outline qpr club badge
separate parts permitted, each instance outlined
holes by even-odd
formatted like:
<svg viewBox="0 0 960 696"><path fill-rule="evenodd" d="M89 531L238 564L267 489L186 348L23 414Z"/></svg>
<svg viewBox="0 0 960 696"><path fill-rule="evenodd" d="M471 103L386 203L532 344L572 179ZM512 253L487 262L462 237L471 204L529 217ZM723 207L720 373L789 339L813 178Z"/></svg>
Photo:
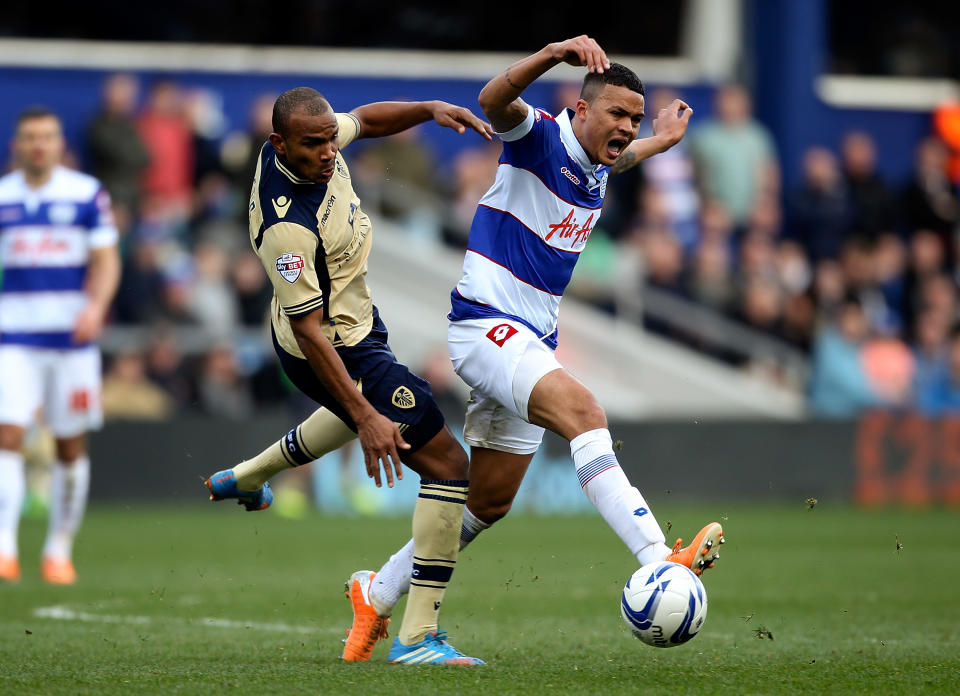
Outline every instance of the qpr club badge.
<svg viewBox="0 0 960 696"><path fill-rule="evenodd" d="M303 257L289 252L286 252L276 259L276 267L279 274L288 282L292 284L300 277L304 264Z"/></svg>

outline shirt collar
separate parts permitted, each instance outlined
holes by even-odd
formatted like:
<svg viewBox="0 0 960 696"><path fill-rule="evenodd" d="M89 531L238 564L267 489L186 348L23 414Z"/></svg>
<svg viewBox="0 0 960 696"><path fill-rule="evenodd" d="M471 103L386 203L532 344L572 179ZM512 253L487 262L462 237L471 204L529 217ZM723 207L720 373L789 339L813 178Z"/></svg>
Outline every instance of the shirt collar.
<svg viewBox="0 0 960 696"><path fill-rule="evenodd" d="M295 174L286 166L282 162L279 157L279 155L274 149L274 161L277 169L294 184L313 184L314 182L299 177Z"/></svg>
<svg viewBox="0 0 960 696"><path fill-rule="evenodd" d="M571 120L573 113L572 109L566 107L556 118L562 140L568 152L578 164L587 177L587 188L591 189L600 184L601 169L603 165L593 164L574 133Z"/></svg>

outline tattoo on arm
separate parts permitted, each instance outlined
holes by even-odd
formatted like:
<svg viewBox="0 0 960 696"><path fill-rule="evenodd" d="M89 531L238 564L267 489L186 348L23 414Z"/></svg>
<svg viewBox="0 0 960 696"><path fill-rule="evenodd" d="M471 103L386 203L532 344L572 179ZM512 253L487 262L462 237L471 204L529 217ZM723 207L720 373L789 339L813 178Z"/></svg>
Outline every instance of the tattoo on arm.
<svg viewBox="0 0 960 696"><path fill-rule="evenodd" d="M510 70L508 67L505 71L504 76L507 83L513 88L518 90L522 90L523 88L512 81L510 77Z"/></svg>
<svg viewBox="0 0 960 696"><path fill-rule="evenodd" d="M613 175L619 174L633 167L637 162L636 154L628 150L621 154L610 168L610 174Z"/></svg>

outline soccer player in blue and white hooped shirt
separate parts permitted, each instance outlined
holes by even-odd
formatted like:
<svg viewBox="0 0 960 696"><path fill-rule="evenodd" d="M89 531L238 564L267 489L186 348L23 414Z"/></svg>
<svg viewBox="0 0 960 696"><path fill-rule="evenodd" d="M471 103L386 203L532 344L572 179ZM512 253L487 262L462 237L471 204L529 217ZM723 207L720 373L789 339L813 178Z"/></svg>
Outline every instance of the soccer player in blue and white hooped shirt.
<svg viewBox="0 0 960 696"><path fill-rule="evenodd" d="M584 492L642 565L667 559L688 566L698 574L712 566L723 538L720 524L708 523L685 549L679 539L672 550L642 495L628 480L617 461L605 415L592 393L558 364L555 356L559 304L578 258L599 218L608 178L673 145L683 137L693 110L679 99L658 113L651 138L635 140L644 114L644 90L640 79L625 66L611 63L595 40L582 36L548 46L512 66L489 82L480 93L479 103L505 145L495 182L480 202L472 224L461 280L453 291L448 340L455 371L472 387L463 436L471 447L470 486L460 539L463 546L507 513L546 427L569 441L575 468ZM555 117L524 102L519 96L537 77L561 62L588 68L578 103ZM397 602L409 582L412 548L409 544L394 555L375 577L370 593L379 605Z"/></svg>
<svg viewBox="0 0 960 696"><path fill-rule="evenodd" d="M49 531L43 551L42 574L45 582L70 585L77 579L72 560L72 544L86 505L90 467L86 449L86 432L102 425L100 352L96 344L119 281L120 263L109 195L97 179L60 165L65 146L59 117L48 110L37 108L24 112L17 121L13 147L18 169L0 179L0 262L4 268L0 298L0 580L15 581L20 577L16 531L25 490L22 448L25 430L40 407L56 439L57 462L52 471Z"/></svg>

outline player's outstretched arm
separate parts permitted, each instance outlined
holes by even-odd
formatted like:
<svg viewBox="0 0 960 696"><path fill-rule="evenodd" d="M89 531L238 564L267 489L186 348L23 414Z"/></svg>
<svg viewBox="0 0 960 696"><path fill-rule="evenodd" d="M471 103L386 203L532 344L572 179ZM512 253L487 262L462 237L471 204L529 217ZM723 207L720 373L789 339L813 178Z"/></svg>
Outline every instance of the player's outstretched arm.
<svg viewBox="0 0 960 696"><path fill-rule="evenodd" d="M397 450L407 450L409 446L403 439L396 424L375 410L369 402L357 389L340 357L322 331L323 309L321 308L299 317L290 317L290 324L299 346L313 370L331 395L344 407L356 424L358 437L363 451L368 475L375 480L377 486L381 487L381 462L389 487L394 486L394 471L398 479L402 479L402 464Z"/></svg>
<svg viewBox="0 0 960 696"><path fill-rule="evenodd" d="M548 45L536 53L515 63L487 83L478 96L478 102L495 129L502 133L510 130L521 123L527 114L527 107L519 97L528 86L549 69L562 62L577 66L586 66L590 72L601 73L610 66L610 62L596 41L585 35Z"/></svg>
<svg viewBox="0 0 960 696"><path fill-rule="evenodd" d="M652 125L654 136L633 141L623 153L619 156L610 169L610 174L618 174L634 166L645 159L665 151L680 141L686 132L693 110L689 105L678 99L659 111Z"/></svg>
<svg viewBox="0 0 960 696"><path fill-rule="evenodd" d="M372 138L388 136L408 129L418 124L433 120L442 126L451 128L462 134L469 128L477 132L488 140L492 140L492 130L490 126L465 108L438 100L421 102L377 102L358 107L351 112L361 122L360 138Z"/></svg>

